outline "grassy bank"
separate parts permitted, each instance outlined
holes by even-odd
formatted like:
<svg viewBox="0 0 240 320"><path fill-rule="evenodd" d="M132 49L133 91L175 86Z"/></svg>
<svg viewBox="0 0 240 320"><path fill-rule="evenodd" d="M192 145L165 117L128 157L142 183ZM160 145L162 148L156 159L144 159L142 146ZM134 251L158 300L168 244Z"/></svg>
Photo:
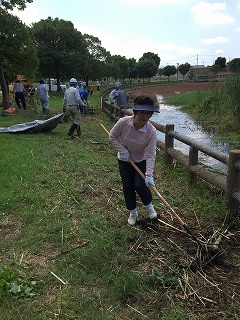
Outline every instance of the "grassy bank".
<svg viewBox="0 0 240 320"><path fill-rule="evenodd" d="M204 128L214 133L214 139L224 141L229 143L234 147L238 147L240 139L240 121L239 123L240 115L240 75L238 74L233 77L229 78L222 87L203 92L199 92L181 93L181 94L166 98L165 102L174 105L181 106L183 111L185 111L202 124Z"/></svg>
<svg viewBox="0 0 240 320"><path fill-rule="evenodd" d="M99 108L99 93L94 93L90 100L95 109L95 114L88 114L82 118L82 138L71 141L67 138L66 134L71 123L61 123L52 132L40 134L0 134L1 149L0 242L0 318L6 320L79 319L77 320L116 319L239 319L238 291L239 275L237 266L239 249L238 221L223 242L224 254L217 264L210 265L202 272L193 272L189 267L196 254L197 246L181 229L178 224L155 195L153 201L160 218L164 223L142 225L132 228L127 226L128 213L125 208L116 159L116 153L99 124L103 123L108 130L114 125ZM227 213L223 194L206 183L199 181L195 190L188 187L186 170L176 163L172 168L165 167L162 154L158 152L156 164L155 177L156 186L171 205L188 224L193 232L208 238L214 229L226 229L225 219ZM0 127L37 119L45 119L44 115L29 108L10 116L0 116ZM51 115L61 111L62 97L51 95ZM140 217L144 218L146 214L144 209L138 201ZM166 224L172 225L179 230L174 229Z"/></svg>

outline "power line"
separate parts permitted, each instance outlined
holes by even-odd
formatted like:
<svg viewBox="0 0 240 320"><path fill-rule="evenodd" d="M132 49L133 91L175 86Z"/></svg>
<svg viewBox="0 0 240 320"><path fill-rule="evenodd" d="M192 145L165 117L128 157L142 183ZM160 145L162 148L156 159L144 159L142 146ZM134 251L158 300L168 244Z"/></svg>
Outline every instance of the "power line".
<svg viewBox="0 0 240 320"><path fill-rule="evenodd" d="M215 58L217 55L215 54L203 54L199 55L197 54L195 55L186 57L172 60L161 60L161 65L166 65L170 63L175 63L175 64L180 61L192 59L196 59L196 65L197 63L198 65L197 61L202 60L204 56L205 58L208 57L210 58L213 57ZM236 51L238 52L224 53L223 55L219 55L218 56L222 56L229 57L231 55L240 54L240 51Z"/></svg>
<svg viewBox="0 0 240 320"><path fill-rule="evenodd" d="M163 63L175 62L183 60L191 59L192 58L196 58L196 55L192 56L191 56L183 58L176 59L172 60L164 61L161 60L161 64L162 63L165 62Z"/></svg>

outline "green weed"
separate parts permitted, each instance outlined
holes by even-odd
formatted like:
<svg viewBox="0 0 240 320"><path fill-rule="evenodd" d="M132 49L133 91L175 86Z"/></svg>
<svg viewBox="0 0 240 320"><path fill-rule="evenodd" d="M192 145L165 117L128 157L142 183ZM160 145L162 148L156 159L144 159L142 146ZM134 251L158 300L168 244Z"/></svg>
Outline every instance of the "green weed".
<svg viewBox="0 0 240 320"><path fill-rule="evenodd" d="M94 319L185 319L204 319L209 309L238 314L238 305L227 295L223 303L222 296L217 289L206 284L205 280L186 269L188 254L196 253L196 244L185 234L171 229L160 223L148 227L140 226L133 228L127 226L128 211L125 206L117 164L116 153L100 126L102 122L109 130L113 124L100 108L99 93L95 93L89 98L97 113L82 116L82 136L74 141L66 139L71 121L59 124L52 132L40 134L1 134L0 186L1 190L0 199L1 212L0 217L0 268L2 272L0 277L2 302L0 312L2 319L9 320L32 319L36 320L71 319L77 320ZM188 186L186 169L177 164L170 168L165 166L163 155L159 153L156 160L155 181L160 191L166 199L191 227L201 226L205 231L222 225L227 210L222 193L200 180L194 189ZM46 119L44 115L28 108L25 113L19 109L15 115L0 117L0 127L37 119ZM179 225L157 197L153 194L153 201L160 218L180 229ZM183 281L186 277L197 294L217 301L216 305L209 302L204 305L191 290L187 290L188 300L184 296L178 280ZM230 268L218 278L215 272L214 277L219 284L226 277L229 286L227 290L233 294L231 284L239 280L234 268ZM62 95L51 95L51 116L61 111ZM146 211L138 199L139 217L146 218ZM231 261L237 261L238 250L233 245L231 249Z"/></svg>
<svg viewBox="0 0 240 320"><path fill-rule="evenodd" d="M165 99L165 103L180 106L182 110L187 112L198 122L200 122L203 127L213 133L216 140L226 141L234 145L239 145L239 133L236 138L236 132L239 132L240 128L239 124L240 112L240 75L237 74L227 79L225 84L218 88L214 88L208 91L200 92L182 93Z"/></svg>
<svg viewBox="0 0 240 320"><path fill-rule="evenodd" d="M35 290L37 283L37 281L32 279L26 281L26 280L23 281L17 271L15 271L10 267L4 266L4 267L0 269L0 305L3 301L5 297L6 298L11 295L12 296L18 297L34 297L36 294Z"/></svg>

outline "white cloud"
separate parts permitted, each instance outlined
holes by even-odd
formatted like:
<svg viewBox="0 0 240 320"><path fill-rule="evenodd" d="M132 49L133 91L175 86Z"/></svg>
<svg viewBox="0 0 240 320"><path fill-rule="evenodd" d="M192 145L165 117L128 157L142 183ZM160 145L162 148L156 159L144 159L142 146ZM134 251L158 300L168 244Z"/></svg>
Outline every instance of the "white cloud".
<svg viewBox="0 0 240 320"><path fill-rule="evenodd" d="M215 51L215 55L220 55L225 54L225 51L221 49L218 49Z"/></svg>
<svg viewBox="0 0 240 320"><path fill-rule="evenodd" d="M41 16L39 11L31 2L24 11L17 10L15 7L13 11L10 12L14 15L18 16L21 21L28 25L32 24L34 22L40 21L42 17Z"/></svg>
<svg viewBox="0 0 240 320"><path fill-rule="evenodd" d="M101 33L98 29L95 29L90 26L88 26L83 24L77 23L79 22L72 21L73 24L75 29L76 29L82 33L82 34L86 34L85 33L90 35L94 35L96 37L100 38ZM100 40L102 39L98 39Z"/></svg>
<svg viewBox="0 0 240 320"><path fill-rule="evenodd" d="M111 55L119 55L124 56L128 59L130 58L134 58L137 60L145 53L147 47L149 52L153 52L158 55L163 63L166 62L171 64L175 64L178 62L180 62L190 56L195 60L196 55L200 51L199 48L194 47L190 47L180 46L172 42L156 42L145 39L138 38L134 40L130 35L129 37L125 34L118 33L114 30L106 34L97 29L89 28L88 26L79 24L74 22L74 27L83 33L91 34L99 38L103 47L110 51ZM144 43L143 48L139 47L139 43ZM124 46L122 45L124 42Z"/></svg>
<svg viewBox="0 0 240 320"><path fill-rule="evenodd" d="M155 40L150 41L150 37L142 38L140 31L138 37L131 35L131 32L122 32L121 28L109 28L107 31L98 26L96 29L91 22L82 23L81 19L72 18L73 26L82 33L86 33L98 37L101 42L103 47L110 51L111 55L119 54L128 58L134 58L137 60L142 56L144 52L149 51L158 54L161 60L161 67L168 64L173 65L177 63L183 63L188 62L193 65L196 64L197 56L207 64L212 63L212 58L216 54L211 50L216 50L216 46L227 52L231 52L237 50L236 46L237 40L234 40L233 44L226 38L222 36L215 38L210 29L206 39L198 40L198 47L191 46L191 39L189 39L187 46L179 46L179 38L169 38L169 42L165 42L158 35ZM225 0L200 0L202 1L194 0L120 0L121 6L124 1L127 1L125 9L130 10L127 6L132 5L136 7L142 5L148 5L158 6L164 5L169 6L171 15L173 14L173 10L177 10L177 6L186 3L189 10L192 3L197 4L191 8L195 16L198 23L206 24L215 23L229 23L235 20L227 14L229 2ZM41 7L37 7L35 0L34 3L28 4L27 8L23 11L19 11L15 10L13 14L17 15L25 23L29 25L42 19L47 19L50 14L48 10L42 11ZM64 18L68 11L62 13L58 13L58 17ZM200 32L196 35L192 33L195 43ZM237 23L234 29L236 35L236 31L240 32L240 26L237 30ZM239 12L235 2L235 8L237 14ZM149 12L156 9L154 6ZM240 0L237 0L239 5L240 10ZM231 37L235 34L231 31ZM139 46L142 42L145 46ZM214 4L213 1L219 1ZM181 23L184 25L184 19ZM224 54L220 52L218 55ZM162 25L160 20L159 25ZM213 31L216 32L215 28Z"/></svg>
<svg viewBox="0 0 240 320"><path fill-rule="evenodd" d="M212 3L201 1L195 5L191 7L191 11L194 13L195 17L195 22L199 24L208 25L212 25L229 24L235 22L235 19L229 15L225 13L227 6L226 7L226 2L221 2Z"/></svg>
<svg viewBox="0 0 240 320"><path fill-rule="evenodd" d="M203 38L202 43L207 44L212 44L221 43L225 43L229 41L229 39L225 37L221 36L219 36L214 38L204 39Z"/></svg>

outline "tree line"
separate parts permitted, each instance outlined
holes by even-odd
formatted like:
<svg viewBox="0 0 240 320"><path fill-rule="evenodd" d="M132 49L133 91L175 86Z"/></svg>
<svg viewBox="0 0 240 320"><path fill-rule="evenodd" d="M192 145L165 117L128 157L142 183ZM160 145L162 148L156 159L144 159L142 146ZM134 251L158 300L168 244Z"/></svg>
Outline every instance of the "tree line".
<svg viewBox="0 0 240 320"><path fill-rule="evenodd" d="M158 73L160 76L163 75L169 78L170 76L175 75L179 71L182 75L184 80L185 75L188 74L188 78L189 80L193 80L195 75L193 70L191 70L191 66L188 62L177 66L173 65L167 65L166 67L158 69ZM210 66L210 71L214 74L216 74L222 70L228 67L233 73L239 73L240 71L240 58L235 58L227 63L225 57L218 57L212 66Z"/></svg>
<svg viewBox="0 0 240 320"><path fill-rule="evenodd" d="M72 22L57 18L54 19L50 17L35 23L30 26L26 26L18 17L11 14L11 10L15 7L23 11L29 2L30 4L34 0L0 0L0 81L3 97L3 105L5 109L9 107L8 90L8 83L14 80L17 74L26 74L30 79L45 78L56 78L59 87L60 80L65 81L73 76L79 79L84 79L87 83L89 80L104 79L107 81L110 77L124 81L124 79L149 79L157 74L169 77L179 71L184 77L190 69L190 64L186 63L178 66L178 68L169 65L160 69L159 66L161 60L157 54L150 52L146 52L138 61L134 58L127 59L125 56L117 55L112 55L101 45L101 41L95 36L87 34L83 34L75 28Z"/></svg>
<svg viewBox="0 0 240 320"><path fill-rule="evenodd" d="M8 82L13 81L17 74L26 74L30 79L45 78L56 78L59 85L61 80L65 81L73 76L86 81L100 79L111 77L115 79L119 78L123 81L127 78L150 78L157 73L160 62L158 55L151 52L146 52L137 62L135 58L128 59L124 56L116 55L112 55L101 45L101 41L95 36L87 34L83 34L75 28L72 22L57 18L54 19L50 17L35 23L30 26L26 26L17 16L12 15L9 11L16 7L20 10L24 10L28 3L34 2L31 0L0 0L0 81L3 97L3 105L5 109L9 107L8 94Z"/></svg>

